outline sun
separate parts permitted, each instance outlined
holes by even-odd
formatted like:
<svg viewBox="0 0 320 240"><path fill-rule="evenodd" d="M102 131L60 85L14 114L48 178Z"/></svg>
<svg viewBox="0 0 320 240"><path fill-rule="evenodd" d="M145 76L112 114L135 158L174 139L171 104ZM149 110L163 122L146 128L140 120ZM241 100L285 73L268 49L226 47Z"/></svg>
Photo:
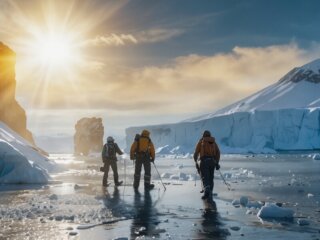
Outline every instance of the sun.
<svg viewBox="0 0 320 240"><path fill-rule="evenodd" d="M67 35L56 33L50 34L44 34L37 38L34 45L34 50L36 57L36 61L43 66L56 67L54 66L60 67L64 66L65 67L70 67L76 59L77 52L72 41Z"/></svg>

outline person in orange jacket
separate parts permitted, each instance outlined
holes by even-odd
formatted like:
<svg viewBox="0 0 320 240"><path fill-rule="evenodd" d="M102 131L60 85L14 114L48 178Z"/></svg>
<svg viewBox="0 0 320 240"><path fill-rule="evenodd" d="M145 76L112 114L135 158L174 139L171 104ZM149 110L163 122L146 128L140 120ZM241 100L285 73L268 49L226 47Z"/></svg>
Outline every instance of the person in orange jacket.
<svg viewBox="0 0 320 240"><path fill-rule="evenodd" d="M206 130L203 134L203 137L199 141L196 146L194 154L194 159L198 173L200 174L204 189L204 194L201 199L207 199L212 200L212 193L214 185L214 170L220 170L219 160L220 162L220 151L218 146L214 139L211 135L210 131ZM200 167L198 164L198 159L200 156Z"/></svg>
<svg viewBox="0 0 320 240"><path fill-rule="evenodd" d="M154 162L155 158L155 149L153 144L150 138L150 132L147 130L143 130L141 134L136 136L130 150L130 159L132 160L136 160L135 167L134 180L133 187L137 190L139 186L142 166L143 165L145 173L144 176L144 182L145 190L150 190L154 188L154 184L151 184L151 162Z"/></svg>

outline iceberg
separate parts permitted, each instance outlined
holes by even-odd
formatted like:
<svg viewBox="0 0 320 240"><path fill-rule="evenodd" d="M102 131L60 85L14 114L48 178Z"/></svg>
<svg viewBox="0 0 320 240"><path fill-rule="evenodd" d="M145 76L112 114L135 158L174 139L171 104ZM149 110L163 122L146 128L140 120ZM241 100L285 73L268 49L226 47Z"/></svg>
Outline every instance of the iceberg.
<svg viewBox="0 0 320 240"><path fill-rule="evenodd" d="M36 183L47 183L49 178L47 171L41 168L41 167L34 163L29 162L27 158L17 149L9 143L5 141L0 139L0 183L11 183L16 184L27 183L31 184Z"/></svg>
<svg viewBox="0 0 320 240"><path fill-rule="evenodd" d="M43 151L32 144L26 140L2 122L0 122L0 183L21 184L23 183L28 184L35 183L40 184L47 183L50 178L49 173L55 172L61 169L58 166L54 161L50 160L45 156Z"/></svg>

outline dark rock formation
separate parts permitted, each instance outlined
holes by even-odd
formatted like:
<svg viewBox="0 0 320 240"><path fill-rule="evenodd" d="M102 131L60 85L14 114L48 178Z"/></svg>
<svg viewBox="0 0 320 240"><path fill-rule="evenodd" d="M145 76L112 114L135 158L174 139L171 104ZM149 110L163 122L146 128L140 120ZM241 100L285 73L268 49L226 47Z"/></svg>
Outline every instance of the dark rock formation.
<svg viewBox="0 0 320 240"><path fill-rule="evenodd" d="M8 125L11 129L15 131L31 143L34 144L32 133L27 129L26 122L26 115L24 110L15 99L16 82L15 77L15 68L16 56L14 52L4 44L0 42L0 121L1 121Z"/></svg>
<svg viewBox="0 0 320 240"><path fill-rule="evenodd" d="M76 155L87 155L91 152L98 152L102 151L103 143L104 128L102 123L102 119L100 118L82 118L76 123L75 128L76 132L74 136L74 151Z"/></svg>

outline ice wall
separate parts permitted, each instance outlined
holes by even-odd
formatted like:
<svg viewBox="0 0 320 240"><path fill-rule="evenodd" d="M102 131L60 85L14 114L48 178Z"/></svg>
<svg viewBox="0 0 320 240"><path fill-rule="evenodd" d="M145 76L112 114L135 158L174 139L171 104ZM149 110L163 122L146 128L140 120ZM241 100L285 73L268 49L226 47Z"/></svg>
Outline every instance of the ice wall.
<svg viewBox="0 0 320 240"><path fill-rule="evenodd" d="M133 140L136 133L140 133L145 128L150 131L152 140L157 148L165 147L168 152L175 153L190 153L194 151L194 146L201 136L202 132L207 129L210 130L220 145L224 153L242 153L246 152L259 153L271 152L281 150L313 150L320 149L320 108L315 108L311 109L284 109L268 111L238 112L226 115L214 116L212 118L191 122L184 122L178 123L139 127L133 127L126 129L126 141L128 150Z"/></svg>

